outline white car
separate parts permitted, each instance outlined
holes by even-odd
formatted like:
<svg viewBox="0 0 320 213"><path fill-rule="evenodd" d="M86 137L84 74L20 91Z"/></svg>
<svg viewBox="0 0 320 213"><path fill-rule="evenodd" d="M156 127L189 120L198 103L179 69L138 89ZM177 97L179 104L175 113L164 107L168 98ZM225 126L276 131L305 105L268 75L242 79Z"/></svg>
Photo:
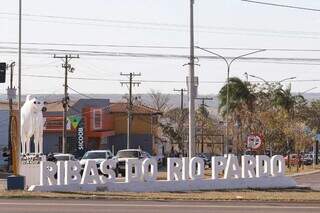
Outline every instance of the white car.
<svg viewBox="0 0 320 213"><path fill-rule="evenodd" d="M80 164L83 169L85 165L88 160L92 160L96 162L98 168L100 167L100 163L107 159L111 159L113 156L112 152L109 150L94 150L86 152L80 161Z"/></svg>
<svg viewBox="0 0 320 213"><path fill-rule="evenodd" d="M55 157L56 161L70 161L68 160L74 161L76 160L74 155L70 154L66 154L59 153L55 154L54 155L54 159Z"/></svg>
<svg viewBox="0 0 320 213"><path fill-rule="evenodd" d="M139 159L152 158L152 156L147 152L143 151L140 149L124 149L126 150L121 150L117 152L117 154L114 158L116 161L117 159L117 164L116 173L121 175L123 178L125 175L125 167L126 159Z"/></svg>

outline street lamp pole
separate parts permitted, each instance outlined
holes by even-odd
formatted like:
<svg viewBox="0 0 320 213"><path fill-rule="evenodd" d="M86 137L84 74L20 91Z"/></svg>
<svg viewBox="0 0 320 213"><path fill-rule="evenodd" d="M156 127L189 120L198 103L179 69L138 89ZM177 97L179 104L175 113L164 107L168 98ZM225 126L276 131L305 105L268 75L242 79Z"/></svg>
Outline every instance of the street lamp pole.
<svg viewBox="0 0 320 213"><path fill-rule="evenodd" d="M229 116L229 91L230 75L230 71L232 63L238 59L242 58L246 56L261 52L266 51L265 49L262 49L251 52L235 57L230 60L229 60L225 57L221 55L201 47L197 46L195 47L206 52L214 55L222 59L226 63L227 67L227 98L226 102L227 107L226 118L226 138L225 145L224 150L225 148L225 154L228 154L228 148L229 130L228 118Z"/></svg>
<svg viewBox="0 0 320 213"><path fill-rule="evenodd" d="M191 159L193 157L195 145L195 101L194 78L195 80L194 73L194 22L194 0L190 0L190 49L189 76L188 80L189 88L189 148L188 157Z"/></svg>

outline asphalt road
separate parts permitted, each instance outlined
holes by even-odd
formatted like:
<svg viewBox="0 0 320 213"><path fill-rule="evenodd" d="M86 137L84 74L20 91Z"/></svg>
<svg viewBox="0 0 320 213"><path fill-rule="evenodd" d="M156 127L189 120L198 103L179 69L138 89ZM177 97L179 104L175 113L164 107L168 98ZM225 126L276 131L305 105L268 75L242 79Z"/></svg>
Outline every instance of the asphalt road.
<svg viewBox="0 0 320 213"><path fill-rule="evenodd" d="M177 213L196 213L194 212L209 213L215 212L220 213L261 213L265 212L280 213L302 213L300 212L316 213L320 213L320 204L308 204L286 203L275 203L239 202L172 202L168 201L164 202L146 201L107 201L85 200L0 200L0 212L7 213L58 213L100 213L104 212L121 213L119 212L131 213L135 212L142 213L172 212Z"/></svg>
<svg viewBox="0 0 320 213"><path fill-rule="evenodd" d="M320 172L319 172L312 174L304 175L293 177L299 186L302 186L309 187L314 190L320 190Z"/></svg>

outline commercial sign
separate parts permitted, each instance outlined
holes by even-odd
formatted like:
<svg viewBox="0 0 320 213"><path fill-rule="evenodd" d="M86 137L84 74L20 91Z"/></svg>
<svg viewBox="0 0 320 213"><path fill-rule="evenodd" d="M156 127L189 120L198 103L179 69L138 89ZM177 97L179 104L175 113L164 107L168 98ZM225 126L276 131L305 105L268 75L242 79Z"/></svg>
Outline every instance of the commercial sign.
<svg viewBox="0 0 320 213"><path fill-rule="evenodd" d="M74 116L69 116L68 119L73 129L76 129L76 151L75 156L77 157L81 157L86 152L85 145L85 129L84 120L81 116L77 115L72 115Z"/></svg>
<svg viewBox="0 0 320 213"><path fill-rule="evenodd" d="M82 171L79 161L56 162L58 163L43 161L40 165L40 181L39 185L30 187L29 191L94 191L98 190L107 191L133 191L137 192L156 191L179 191L202 190L224 189L233 188L265 188L269 187L278 188L293 187L296 183L288 177L284 177L285 165L284 160L282 156L278 155L270 157L264 155L256 156L250 156L246 155L241 157L241 161L239 164L237 156L231 155L226 156L216 156L212 157L212 177L209 179L205 179L204 172L204 160L198 157L190 158L168 158L167 175L167 180L157 180L158 174L158 165L156 159L148 158L142 160L136 159L126 159L126 174L124 182L115 181L116 175L115 171L117 163L115 159L104 160L98 166L94 160L88 160Z"/></svg>
<svg viewBox="0 0 320 213"><path fill-rule="evenodd" d="M84 156L82 155L86 152L85 145L85 129L84 120L82 119L81 118L77 126L76 136L77 138L77 150L76 157L80 156Z"/></svg>

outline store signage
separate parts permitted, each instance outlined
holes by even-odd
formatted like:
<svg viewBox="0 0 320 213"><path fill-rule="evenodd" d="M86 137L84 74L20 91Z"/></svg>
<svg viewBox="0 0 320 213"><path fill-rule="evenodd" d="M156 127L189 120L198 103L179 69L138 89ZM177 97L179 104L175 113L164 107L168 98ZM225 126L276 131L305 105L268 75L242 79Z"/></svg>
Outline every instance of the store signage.
<svg viewBox="0 0 320 213"><path fill-rule="evenodd" d="M76 155L79 156L83 156L83 154L84 154L86 150L85 149L85 129L84 120L82 119L80 119L77 124L76 134L77 140L77 151Z"/></svg>

